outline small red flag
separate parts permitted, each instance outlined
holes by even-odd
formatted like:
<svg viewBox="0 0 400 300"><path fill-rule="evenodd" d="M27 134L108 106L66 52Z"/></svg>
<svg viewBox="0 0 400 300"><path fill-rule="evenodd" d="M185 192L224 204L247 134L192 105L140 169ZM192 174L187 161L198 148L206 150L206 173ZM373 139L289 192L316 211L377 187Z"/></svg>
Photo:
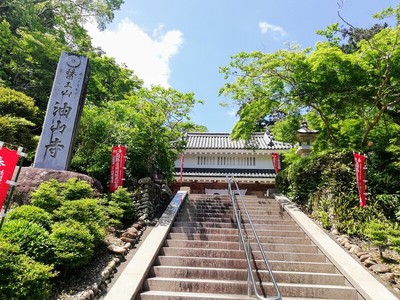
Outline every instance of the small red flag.
<svg viewBox="0 0 400 300"><path fill-rule="evenodd" d="M279 172L279 153L271 153L272 160L273 166L277 175Z"/></svg>
<svg viewBox="0 0 400 300"><path fill-rule="evenodd" d="M113 146L112 148L111 161L111 169L110 184L109 188L110 192L114 192L116 190L121 186L123 186L124 170L125 164L126 158L125 160L126 154L126 147L124 146Z"/></svg>
<svg viewBox="0 0 400 300"><path fill-rule="evenodd" d="M366 183L365 176L365 164L366 156L361 154L355 153L354 151L355 169L356 175L356 179L359 196L360 203L360 207L362 207L366 206L366 186L365 181Z"/></svg>

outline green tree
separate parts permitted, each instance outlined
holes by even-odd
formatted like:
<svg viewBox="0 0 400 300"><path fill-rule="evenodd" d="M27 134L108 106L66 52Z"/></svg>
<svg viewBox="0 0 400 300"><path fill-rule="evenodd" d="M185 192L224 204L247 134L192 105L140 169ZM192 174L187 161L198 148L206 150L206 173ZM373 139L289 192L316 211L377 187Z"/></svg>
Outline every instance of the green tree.
<svg viewBox="0 0 400 300"><path fill-rule="evenodd" d="M39 32L19 31L18 35L13 34L11 30L10 25L6 20L0 22L0 50L2 54L0 57L0 85L8 87L24 93L34 99L41 112L42 116L38 125L41 125L44 115L51 89L58 60L62 50L70 49L56 40L55 36Z"/></svg>
<svg viewBox="0 0 400 300"><path fill-rule="evenodd" d="M82 34L87 34L82 25L91 20L94 19L100 29L105 29L106 24L111 22L114 17L114 11L119 9L124 0L100 0L96 1L86 0L75 1L71 0L59 0L55 1L51 0L4 0L0 2L0 20L5 19L11 24L11 28L14 33L18 33L18 30L25 29L29 31L35 31L53 34L62 42L71 46L80 44Z"/></svg>
<svg viewBox="0 0 400 300"><path fill-rule="evenodd" d="M142 88L124 100L107 102L100 106L89 106L84 109L77 144L76 152L71 165L75 170L88 173L101 181L105 186L109 180L111 145L127 145L127 166L125 177L129 180L153 175L154 171L161 171L167 179L172 174L173 163L176 158L177 154L181 150L184 143L184 132L193 127L188 115L193 106L198 102L192 93L181 93L175 90L158 87L153 87L149 89Z"/></svg>
<svg viewBox="0 0 400 300"><path fill-rule="evenodd" d="M39 111L33 99L20 92L11 89L0 87L0 140L8 143L25 147L29 151L33 151L36 147L36 143L34 131L34 127L38 122L38 117Z"/></svg>
<svg viewBox="0 0 400 300"><path fill-rule="evenodd" d="M116 63L115 59L105 56L106 55L89 54L90 64L90 80L88 86L87 97L87 101L89 104L100 105L105 102L112 101L116 101L124 99L142 87L143 81L136 76L133 71L124 66L122 66Z"/></svg>
<svg viewBox="0 0 400 300"><path fill-rule="evenodd" d="M399 124L398 114L400 101L398 80L399 64L399 39L400 29L396 26L382 29L372 36L360 41L356 50L346 54L338 44L331 41L317 43L314 48L301 49L297 46L271 53L264 53L259 51L248 53L243 52L234 56L229 66L220 68L226 79L231 80L220 89L220 94L231 96L239 107L239 120L233 130L233 138L243 137L248 138L259 120L277 111L282 111L287 115L307 114L315 127L321 131L321 137L329 147L346 147L362 148L366 146L372 133L382 121L384 116L390 117L391 121ZM398 14L398 9L394 11Z"/></svg>

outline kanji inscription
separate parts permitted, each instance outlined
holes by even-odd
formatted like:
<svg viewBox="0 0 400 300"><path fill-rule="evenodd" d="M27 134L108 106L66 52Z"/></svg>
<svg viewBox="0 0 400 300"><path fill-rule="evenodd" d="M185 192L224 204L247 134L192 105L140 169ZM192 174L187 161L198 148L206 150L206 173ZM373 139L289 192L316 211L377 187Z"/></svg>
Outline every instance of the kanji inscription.
<svg viewBox="0 0 400 300"><path fill-rule="evenodd" d="M42 132L36 154L34 163L34 167L41 168L47 168L59 170L67 170L70 162L76 133L84 103L88 78L88 57L72 53L62 52L59 61L47 109Z"/></svg>

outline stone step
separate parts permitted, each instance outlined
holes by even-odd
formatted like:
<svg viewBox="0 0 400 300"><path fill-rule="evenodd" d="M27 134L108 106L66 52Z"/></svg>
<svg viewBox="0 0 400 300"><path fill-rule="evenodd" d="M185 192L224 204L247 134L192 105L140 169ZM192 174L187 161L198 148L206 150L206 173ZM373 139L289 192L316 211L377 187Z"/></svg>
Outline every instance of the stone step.
<svg viewBox="0 0 400 300"><path fill-rule="evenodd" d="M247 294L247 281L217 280L192 279L184 278L170 278L156 277L154 278L148 278L145 282L144 287L146 290L157 291L184 292L190 291L196 293L200 293L206 291L210 293L245 295ZM343 286L318 285L304 284L280 283L279 288L282 296L293 297L301 297L329 299L341 299L354 300L358 299L357 293L354 288ZM267 291L272 291L272 284L268 283L264 283L262 286L262 290Z"/></svg>
<svg viewBox="0 0 400 300"><path fill-rule="evenodd" d="M297 246L298 245L311 245L312 243L313 242L309 239L304 237L288 237L270 236L266 236L259 234L259 239L261 243L266 243L275 244L273 243L280 244L292 244ZM252 231L247 230L249 232L247 237L251 242L256 241L252 232Z"/></svg>
<svg viewBox="0 0 400 300"><path fill-rule="evenodd" d="M225 234L213 234L193 233L176 233L170 232L168 236L168 239L189 240L199 240L216 241L220 241L237 242L238 240L238 234L231 234L233 235Z"/></svg>
<svg viewBox="0 0 400 300"><path fill-rule="evenodd" d="M255 299L252 297L248 297L244 295L235 295L231 294L231 295L222 294L200 293L183 292L155 291L147 291L140 294L136 300L181 300L179 299L186 300L211 300L215 299L222 300L248 300Z"/></svg>
<svg viewBox="0 0 400 300"><path fill-rule="evenodd" d="M228 211L224 213L213 213L215 212L204 213L193 211L193 212L189 214L188 212L182 212L178 213L177 217L205 217L224 218L229 218L234 215L233 214L233 213Z"/></svg>
<svg viewBox="0 0 400 300"><path fill-rule="evenodd" d="M228 280L238 280L247 281L247 270L243 269L231 269L203 268L187 267L183 268L174 266L154 266L150 271L150 277L186 278L190 278ZM283 282L288 283L318 284L329 285L345 285L345 278L339 274L324 273L294 272L273 271L275 279L279 283ZM258 271L257 279L267 282L271 280L268 271Z"/></svg>
<svg viewBox="0 0 400 300"><path fill-rule="evenodd" d="M209 293L228 294L247 295L247 281L218 280L202 279L172 278L154 277L145 280L144 287L145 290L158 291L183 292L187 292L200 293L206 291Z"/></svg>
<svg viewBox="0 0 400 300"><path fill-rule="evenodd" d="M192 257L170 256L159 256L157 259L157 265L173 266L206 267L218 268L245 269L247 265L245 259L216 258ZM272 270L277 271L309 272L322 273L334 273L337 271L331 263L307 262L281 261L269 260ZM254 263L258 269L265 269L264 261L255 260Z"/></svg>
<svg viewBox="0 0 400 300"><path fill-rule="evenodd" d="M186 207L181 208L180 213L200 213L204 214L213 213L224 213L229 212L233 213L234 212L233 208L229 207L211 207L213 206L205 207L197 207L193 206L189 207L186 206ZM248 213L251 215L288 215L285 213L283 213L279 207L275 207L277 208L269 209L247 209ZM246 213L244 209L239 209L242 214L245 215Z"/></svg>
<svg viewBox="0 0 400 300"><path fill-rule="evenodd" d="M217 299L255 299L247 296L247 263L243 250L239 249L237 224L234 219L233 207L228 196L208 195L190 195L189 199L182 207L156 259L144 284L142 293L135 300L177 299L196 300ZM348 285L345 279L311 241L287 213L283 211L278 203L273 199L266 199L253 196L243 196L246 207L255 227L284 300L327 299L359 299L356 290ZM254 237L246 214L239 199L238 203L241 211L242 227L252 246L252 263L255 269L254 273L259 292L265 296L265 290L269 293L273 291L270 275L264 264L260 250L254 242Z"/></svg>
<svg viewBox="0 0 400 300"><path fill-rule="evenodd" d="M201 208L193 207L183 207L181 211L180 209L180 214L183 213L201 213L207 215L205 214L212 213L220 213L233 212L233 209L227 208L214 208L210 206L209 208L199 209Z"/></svg>
<svg viewBox="0 0 400 300"><path fill-rule="evenodd" d="M194 227L196 228L190 227L172 227L170 232L179 233L202 233L219 234L223 233L234 234L238 234L238 230L233 228L208 228ZM303 231L295 231L273 230L257 230L258 236L273 236L288 237L292 237L305 238L305 235Z"/></svg>
<svg viewBox="0 0 400 300"><path fill-rule="evenodd" d="M208 205L185 205L185 203L181 211L187 211L206 210L219 210L224 211L228 210L233 211L233 206L231 205L214 205L216 206Z"/></svg>
<svg viewBox="0 0 400 300"><path fill-rule="evenodd" d="M251 219L253 222L254 223L261 223L266 220L289 220L293 222L292 218L289 215L285 214L284 215L278 214L258 213L260 214L254 215L256 214L250 214ZM242 213L241 218L245 223L249 222L246 214Z"/></svg>
<svg viewBox="0 0 400 300"><path fill-rule="evenodd" d="M185 239L192 240L197 239L215 241L237 241L239 236L238 230L231 230L224 228L193 228L187 230L183 232L180 230L171 229L170 233L169 238L174 239ZM260 235L259 239L261 243L274 244L289 244L304 245L308 245L312 244L311 240L305 237L299 237L285 236L283 237L275 235L273 236ZM247 237L251 242L255 241L253 233L251 230L247 230L249 233Z"/></svg>
<svg viewBox="0 0 400 300"><path fill-rule="evenodd" d="M160 255L169 256L201 257L216 258L223 258L242 259L245 257L243 251L238 249L229 249L231 250L223 249L185 248L167 247L163 247L160 252ZM290 261L315 262L327 262L326 257L320 254L300 253L276 252L269 252L265 254L269 260ZM262 258L261 252L253 249L253 258L256 259L261 260Z"/></svg>
<svg viewBox="0 0 400 300"><path fill-rule="evenodd" d="M261 204L261 205L256 203L252 204L250 203L246 203L246 207L249 212L252 211L258 211L256 210L265 211L282 211L280 204L276 202L272 202L265 204ZM245 208L244 207L240 202L238 206L241 209ZM233 208L233 205L232 206Z"/></svg>
<svg viewBox="0 0 400 300"><path fill-rule="evenodd" d="M272 219L283 219L283 220L287 219L292 220L290 216L286 214L273 213L269 212L265 213L254 215L249 214L251 218L255 220ZM209 214L197 211L194 211L188 214L184 214L182 213L178 214L177 218L187 219L194 218L206 218L204 219L210 218ZM231 222L235 216L233 212L228 212L224 211L226 212L213 212L213 214L217 214L216 213L220 214L221 218L224 218L229 219L230 223ZM241 213L241 216L243 220L247 220L248 219L245 213Z"/></svg>
<svg viewBox="0 0 400 300"><path fill-rule="evenodd" d="M301 230L292 220L288 219L284 220L285 222L279 222L268 220L263 219L259 220L253 220L253 224L258 226L257 228L265 229L269 229L273 230L275 227L277 231L278 230L301 231ZM185 216L176 218L176 222L183 223L195 223L202 224L201 227L206 227L203 223L227 223L231 222L232 224L236 224L233 217L192 217ZM243 226L250 226L246 219L243 219ZM181 226L184 227L190 227L188 226ZM177 226L176 224L173 225ZM236 227L236 225L233 226Z"/></svg>
<svg viewBox="0 0 400 300"><path fill-rule="evenodd" d="M235 231L223 233L223 229L219 232L212 233L206 230L200 230L200 232L183 232L185 233L170 232L169 237L171 239L205 240L216 241L238 241L238 231L234 232ZM299 245L310 245L313 243L307 238L287 237L265 236L259 236L260 243L273 244L290 244L298 246ZM248 237L251 242L255 242L253 237L250 233Z"/></svg>
<svg viewBox="0 0 400 300"><path fill-rule="evenodd" d="M234 222L233 216L228 217L224 217L218 218L214 217L202 216L204 217L185 216L176 216L178 217L174 220L176 221L183 222L206 222L204 221L213 222L220 222L224 223L229 222Z"/></svg>
<svg viewBox="0 0 400 300"><path fill-rule="evenodd" d="M200 238L196 240L192 239L179 239L175 235L176 239L168 239L164 242L164 246L169 247L187 247L196 248L227 249L239 249L238 237L236 236L233 237L232 241L227 241L226 239L222 241L213 241ZM294 246L290 244L271 244L261 243L264 249L267 253L272 252L300 253L319 253L318 248L314 245L298 245ZM257 247L255 243L251 243L254 250Z"/></svg>
<svg viewBox="0 0 400 300"><path fill-rule="evenodd" d="M175 227L191 227L210 228L236 228L236 224L235 224L231 222L224 223L204 222L187 222L175 221L173 225Z"/></svg>
<svg viewBox="0 0 400 300"><path fill-rule="evenodd" d="M228 228L235 228L237 224L233 223L224 223L202 222L189 222L178 221L174 222L173 226L178 227L209 227ZM265 225L291 225L293 226L294 224L292 220L265 220L264 224L255 224L253 225L257 228L265 228Z"/></svg>
<svg viewBox="0 0 400 300"><path fill-rule="evenodd" d="M283 297L291 297L302 298L309 299L307 298L332 299L359 300L357 290L352 287L341 285L330 286L328 285L301 284L287 283L279 283L279 289ZM272 284L268 283L262 285L264 287L272 289Z"/></svg>
<svg viewBox="0 0 400 300"><path fill-rule="evenodd" d="M213 234L225 234L236 235L238 234L238 230L234 228L219 228L199 227L172 227L170 232L175 233L192 233Z"/></svg>

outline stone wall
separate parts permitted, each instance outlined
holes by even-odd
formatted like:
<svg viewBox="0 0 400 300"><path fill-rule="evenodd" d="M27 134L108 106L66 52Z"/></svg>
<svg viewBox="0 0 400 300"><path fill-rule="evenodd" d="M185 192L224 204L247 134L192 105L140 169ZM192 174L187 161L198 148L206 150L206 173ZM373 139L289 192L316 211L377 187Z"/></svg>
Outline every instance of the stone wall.
<svg viewBox="0 0 400 300"><path fill-rule="evenodd" d="M138 180L139 187L134 197L134 202L135 212L138 219L143 220L147 223L154 219L162 208L169 203L172 197L172 193L168 186L164 185L157 184L151 180L152 179L148 177Z"/></svg>

